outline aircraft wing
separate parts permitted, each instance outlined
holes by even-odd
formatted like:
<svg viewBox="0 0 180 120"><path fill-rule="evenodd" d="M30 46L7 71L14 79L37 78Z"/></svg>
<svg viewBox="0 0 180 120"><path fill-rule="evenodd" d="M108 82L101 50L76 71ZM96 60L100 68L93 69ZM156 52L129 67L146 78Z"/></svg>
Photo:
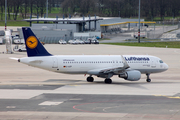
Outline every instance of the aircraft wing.
<svg viewBox="0 0 180 120"><path fill-rule="evenodd" d="M124 71L129 68L130 68L123 56L120 57L122 57L123 65L124 66L118 67L113 67L98 69L88 71L88 74L95 75L110 74L108 73L118 74Z"/></svg>
<svg viewBox="0 0 180 120"><path fill-rule="evenodd" d="M101 71L98 73L102 74L113 73L118 73L122 71L124 71L123 67L119 67L115 68L111 68L99 70Z"/></svg>

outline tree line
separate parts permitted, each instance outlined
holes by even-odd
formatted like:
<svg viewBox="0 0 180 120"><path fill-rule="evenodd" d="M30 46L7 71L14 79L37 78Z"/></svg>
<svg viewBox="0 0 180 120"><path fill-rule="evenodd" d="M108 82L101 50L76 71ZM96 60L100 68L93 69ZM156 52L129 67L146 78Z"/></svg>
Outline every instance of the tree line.
<svg viewBox="0 0 180 120"><path fill-rule="evenodd" d="M60 9L59 10L59 14L68 16L69 14L73 15L74 13L78 13L85 16L90 15L95 15L109 17L117 17L119 16L124 18L137 17L138 17L138 14L139 0L48 0L49 11L49 15L53 10L55 8L62 8ZM180 16L180 1L178 0L141 0L141 17L142 17L148 20L154 20L155 17L160 17L162 21L164 17L176 17ZM12 20L17 20L18 15L21 15L23 19L24 18L28 18L33 15L38 15L42 18L46 12L46 0L7 0L7 12L8 16L7 19L9 20L14 19ZM5 0L0 0L0 14L1 20L3 20L5 9ZM13 16L12 18L10 17Z"/></svg>

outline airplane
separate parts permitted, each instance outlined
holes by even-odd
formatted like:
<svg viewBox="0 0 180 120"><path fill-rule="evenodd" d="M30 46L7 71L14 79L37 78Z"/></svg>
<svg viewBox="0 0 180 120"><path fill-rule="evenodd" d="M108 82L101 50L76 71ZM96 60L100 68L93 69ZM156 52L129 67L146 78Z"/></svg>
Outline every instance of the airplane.
<svg viewBox="0 0 180 120"><path fill-rule="evenodd" d="M22 63L35 67L55 72L59 73L70 74L84 74L84 75L88 74L87 81L88 82L93 82L94 80L95 79L91 76L96 76L101 78L105 78L104 82L108 84L112 83L111 77L113 77L113 75L118 75L119 77L129 81L136 81L140 80L141 76L141 74L146 74L147 77L146 81L151 83L150 74L155 73L159 73L168 70L168 65L165 63L159 58L154 56L146 55L53 55L51 54L46 50L30 28L26 27L23 27L22 29L26 46L27 52L27 56L29 57L19 58L11 58L17 60Z"/></svg>

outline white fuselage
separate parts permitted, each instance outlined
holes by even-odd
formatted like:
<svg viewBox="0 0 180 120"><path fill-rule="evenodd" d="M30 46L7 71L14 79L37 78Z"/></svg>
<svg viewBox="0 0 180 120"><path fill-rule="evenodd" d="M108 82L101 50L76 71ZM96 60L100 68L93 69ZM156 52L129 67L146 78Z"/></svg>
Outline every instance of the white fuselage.
<svg viewBox="0 0 180 120"><path fill-rule="evenodd" d="M70 74L89 74L89 71L94 70L106 69L111 68L123 67L124 64L121 55L62 55L58 56L53 56L35 57L31 57L21 58L19 61L25 64L27 64L31 66L36 67L43 69L48 70L55 72ZM162 60L157 57L146 55L123 55L123 56L130 68L128 69L136 70L140 71L142 74L163 72L164 71L168 69L168 65L167 64L162 62Z"/></svg>

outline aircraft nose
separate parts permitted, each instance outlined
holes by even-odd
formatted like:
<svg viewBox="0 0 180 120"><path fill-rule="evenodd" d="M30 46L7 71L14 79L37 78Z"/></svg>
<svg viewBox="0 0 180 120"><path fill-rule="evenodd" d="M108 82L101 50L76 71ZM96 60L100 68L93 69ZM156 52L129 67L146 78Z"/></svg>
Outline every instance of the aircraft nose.
<svg viewBox="0 0 180 120"><path fill-rule="evenodd" d="M165 62L164 65L165 70L168 70L169 67Z"/></svg>

